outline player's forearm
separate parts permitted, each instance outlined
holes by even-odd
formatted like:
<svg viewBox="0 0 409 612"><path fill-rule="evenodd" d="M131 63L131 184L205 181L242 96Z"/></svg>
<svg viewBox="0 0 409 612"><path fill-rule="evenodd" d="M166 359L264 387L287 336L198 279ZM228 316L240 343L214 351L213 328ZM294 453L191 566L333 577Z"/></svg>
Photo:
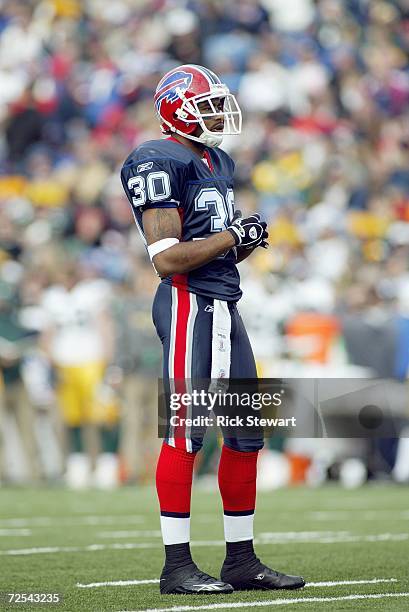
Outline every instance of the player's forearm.
<svg viewBox="0 0 409 612"><path fill-rule="evenodd" d="M173 274L183 274L202 266L216 258L235 246L235 240L229 231L223 231L205 239L186 242L181 242L162 252L154 257L153 262L158 273L162 278Z"/></svg>

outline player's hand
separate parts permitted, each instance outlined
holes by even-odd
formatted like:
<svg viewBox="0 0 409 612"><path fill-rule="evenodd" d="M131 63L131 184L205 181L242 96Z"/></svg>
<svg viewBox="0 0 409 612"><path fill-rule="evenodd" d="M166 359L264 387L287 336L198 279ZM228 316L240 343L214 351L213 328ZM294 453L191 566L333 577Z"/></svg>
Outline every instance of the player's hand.
<svg viewBox="0 0 409 612"><path fill-rule="evenodd" d="M246 249L253 249L259 246L266 248L269 246L266 240L268 237L268 233L266 230L267 225L265 221L261 221L260 215L257 213L245 218L243 218L240 210L236 210L231 223L227 229L232 235L236 242L236 246Z"/></svg>

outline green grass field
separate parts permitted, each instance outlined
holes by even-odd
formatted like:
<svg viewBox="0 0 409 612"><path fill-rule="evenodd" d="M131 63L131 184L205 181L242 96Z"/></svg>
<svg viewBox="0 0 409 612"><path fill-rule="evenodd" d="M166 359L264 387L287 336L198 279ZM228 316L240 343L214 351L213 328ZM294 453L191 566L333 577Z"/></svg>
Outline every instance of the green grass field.
<svg viewBox="0 0 409 612"><path fill-rule="evenodd" d="M152 488L125 488L112 493L96 491L72 492L64 490L0 489L0 591L24 593L62 593L64 602L57 605L7 604L4 598L1 610L18 610L123 611L154 609L180 610L203 609L235 609L321 610L325 612L337 610L409 610L409 495L406 487L385 486L368 486L356 491L346 491L337 487L314 489L299 488L259 494L256 518L257 550L263 561L282 571L302 574L307 580L306 589L296 592L237 592L230 596L159 596L157 583L124 584L87 587L77 586L104 582L153 580L158 578L163 561L155 492ZM193 498L192 521L193 555L200 567L214 575L218 574L224 555L222 520L218 493L195 489ZM359 584L313 584L323 582L338 583L343 581L365 581ZM377 598L363 597L378 594Z"/></svg>

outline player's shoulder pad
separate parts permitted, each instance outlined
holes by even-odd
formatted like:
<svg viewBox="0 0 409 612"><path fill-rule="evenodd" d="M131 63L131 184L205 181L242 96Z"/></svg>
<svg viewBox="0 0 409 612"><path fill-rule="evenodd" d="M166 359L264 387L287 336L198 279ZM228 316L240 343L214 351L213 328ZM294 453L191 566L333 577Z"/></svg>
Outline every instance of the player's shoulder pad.
<svg viewBox="0 0 409 612"><path fill-rule="evenodd" d="M121 180L126 194L133 207L143 208L154 207L177 207L184 199L184 194L188 164L181 155L187 147L175 142L164 140L152 140L144 143L135 149L128 157L121 170Z"/></svg>
<svg viewBox="0 0 409 612"><path fill-rule="evenodd" d="M191 155L186 147L179 143L164 139L158 139L145 142L132 151L123 164L123 168L133 166L137 173L145 170L149 170L149 164L155 162L156 165L161 162L166 165L171 164L185 166L189 163Z"/></svg>

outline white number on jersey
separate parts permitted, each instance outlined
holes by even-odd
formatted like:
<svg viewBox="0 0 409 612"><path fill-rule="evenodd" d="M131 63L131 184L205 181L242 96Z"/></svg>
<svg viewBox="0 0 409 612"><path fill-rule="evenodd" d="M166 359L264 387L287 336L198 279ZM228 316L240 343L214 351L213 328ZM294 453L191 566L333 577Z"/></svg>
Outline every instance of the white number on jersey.
<svg viewBox="0 0 409 612"><path fill-rule="evenodd" d="M215 214L211 216L211 232L218 232L226 229L233 215L234 209L234 196L232 188L228 190L226 200L223 196L216 188L203 188L195 199L195 211L208 211L210 206L214 207Z"/></svg>
<svg viewBox="0 0 409 612"><path fill-rule="evenodd" d="M128 189L134 192L134 196L132 198L132 202L135 207L142 206L146 203L147 197L152 202L165 200L170 197L171 193L170 176L164 171L158 171L156 172L152 172L147 175L146 184L143 176L136 176L129 179L128 184Z"/></svg>

